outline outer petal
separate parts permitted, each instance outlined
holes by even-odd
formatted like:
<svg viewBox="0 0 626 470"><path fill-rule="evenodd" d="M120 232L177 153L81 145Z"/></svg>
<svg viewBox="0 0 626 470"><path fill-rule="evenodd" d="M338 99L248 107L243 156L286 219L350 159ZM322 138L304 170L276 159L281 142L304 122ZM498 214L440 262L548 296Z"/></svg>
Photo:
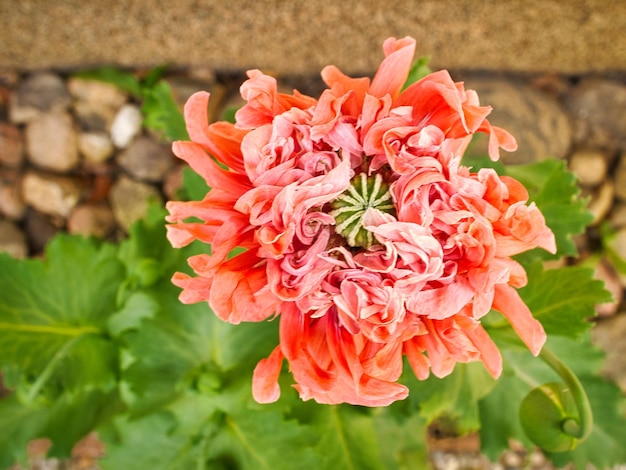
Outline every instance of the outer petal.
<svg viewBox="0 0 626 470"><path fill-rule="evenodd" d="M243 321L261 321L276 313L280 302L270 291L267 287L267 278L264 265L259 264L262 260L249 251L233 258L221 264L215 271L208 300L211 307L220 318L233 324L237 324Z"/></svg>
<svg viewBox="0 0 626 470"><path fill-rule="evenodd" d="M284 357L279 347L276 347L269 357L260 361L254 369L252 385L252 391L255 401L262 404L276 402L280 396L280 388L278 383L278 379L280 374Z"/></svg>
<svg viewBox="0 0 626 470"><path fill-rule="evenodd" d="M239 174L223 170L215 162L206 152L203 148L192 142L183 142L179 141L173 143L173 152L180 158L186 161L196 173L203 177L209 186L219 188L232 195L238 197L247 191L252 187L249 180L246 175Z"/></svg>
<svg viewBox="0 0 626 470"><path fill-rule="evenodd" d="M530 350L533 355L537 356L547 339L546 334L540 322L533 318L532 313L520 297L516 290L508 285L499 284L495 286L495 294L493 308L503 314L511 324L514 330Z"/></svg>
<svg viewBox="0 0 626 470"><path fill-rule="evenodd" d="M466 330L466 335L478 350L480 354L480 358L488 371L494 378L498 378L502 372L502 357L497 347L482 326L479 323L475 328Z"/></svg>
<svg viewBox="0 0 626 470"><path fill-rule="evenodd" d="M408 36L402 39L389 38L384 42L383 47L386 57L380 65L370 87L369 93L374 96L381 98L388 93L394 99L399 95L402 88L407 79L415 51L415 39Z"/></svg>
<svg viewBox="0 0 626 470"><path fill-rule="evenodd" d="M207 132L209 126L208 115L208 107L210 96L209 92L200 91L192 95L187 101L184 107L184 116L188 133L191 140L202 145L209 145L211 142Z"/></svg>

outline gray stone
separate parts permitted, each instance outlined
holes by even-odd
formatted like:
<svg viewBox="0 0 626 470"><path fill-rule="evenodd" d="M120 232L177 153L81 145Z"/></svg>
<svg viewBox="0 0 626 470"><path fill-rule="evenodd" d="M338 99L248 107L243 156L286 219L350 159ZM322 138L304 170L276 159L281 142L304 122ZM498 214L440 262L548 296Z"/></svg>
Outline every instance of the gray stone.
<svg viewBox="0 0 626 470"><path fill-rule="evenodd" d="M8 123L0 122L0 164L14 168L21 166L23 159L23 142L21 133L18 127Z"/></svg>
<svg viewBox="0 0 626 470"><path fill-rule="evenodd" d="M183 186L183 170L186 165L182 164L177 164L168 171L164 178L163 185L163 191L165 196L167 200L177 200L180 198L179 193Z"/></svg>
<svg viewBox="0 0 626 470"><path fill-rule="evenodd" d="M25 123L38 119L41 115L65 110L70 106L72 99L62 79L57 75L45 72L34 74L23 81L12 96L10 104L10 118L13 123Z"/></svg>
<svg viewBox="0 0 626 470"><path fill-rule="evenodd" d="M162 205L162 199L160 194L156 188L148 184L135 181L125 176L121 176L116 182L110 192L109 199L116 221L126 232L132 224L146 215L147 210L150 200Z"/></svg>
<svg viewBox="0 0 626 470"><path fill-rule="evenodd" d="M580 143L589 146L613 150L617 149L626 150L626 86L620 82L594 78L585 80L571 90L573 91L565 96L564 103L566 108L574 118L575 140Z"/></svg>
<svg viewBox="0 0 626 470"><path fill-rule="evenodd" d="M618 229L615 233L608 241L609 246L612 251L623 260L626 260L626 226ZM620 271L619 275L622 286L626 288L626 273L621 273Z"/></svg>
<svg viewBox="0 0 626 470"><path fill-rule="evenodd" d="M182 108L190 96L197 91L205 91L210 92L211 96L210 98L207 112L209 121L211 122L220 118L219 114L224 108L224 104L227 98L228 88L224 85L213 80L208 81L191 77L176 76L166 79L171 88L173 97L177 104Z"/></svg>
<svg viewBox="0 0 626 470"><path fill-rule="evenodd" d="M22 181L22 197L26 204L43 213L54 216L67 217L80 200L82 188L79 182L75 179L63 176L47 175L42 173L30 171L26 174Z"/></svg>
<svg viewBox="0 0 626 470"><path fill-rule="evenodd" d="M612 301L602 304L596 306L596 311L599 316L603 317L615 314L618 310L624 294L623 288L621 284L620 279L614 267L608 261L603 259L596 266L594 277L595 278L604 282L605 288L612 294Z"/></svg>
<svg viewBox="0 0 626 470"><path fill-rule="evenodd" d="M72 77L68 79L68 89L75 100L88 103L94 107L94 109L103 108L119 109L128 100L128 95L118 87L112 84L101 81L76 77Z"/></svg>
<svg viewBox="0 0 626 470"><path fill-rule="evenodd" d="M50 218L34 210L31 210L27 212L25 219L25 230L29 246L31 250L32 254L40 254L48 243L60 230L60 224L57 219L54 224Z"/></svg>
<svg viewBox="0 0 626 470"><path fill-rule="evenodd" d="M614 172L613 177L616 187L616 197L621 200L626 202L626 152L623 152L620 158L617 166Z"/></svg>
<svg viewBox="0 0 626 470"><path fill-rule="evenodd" d="M85 236L94 236L103 238L110 234L115 229L115 219L111 208L105 203L98 203L94 204L83 204L76 207L72 210L67 222L67 228L69 233L78 234Z"/></svg>
<svg viewBox="0 0 626 470"><path fill-rule="evenodd" d="M618 202L613 206L610 216L611 227L615 228L619 228L626 227L626 202Z"/></svg>
<svg viewBox="0 0 626 470"><path fill-rule="evenodd" d="M552 96L523 84L494 78L484 79L469 79L465 83L466 89L475 89L478 93L481 105L493 106L493 111L487 118L492 125L504 128L514 136L518 144L518 150L510 153L501 150L502 162L513 164L545 160L550 157L563 158L567 156L572 142L572 131L569 119L557 101ZM487 137L482 135L476 138L476 143L471 150L471 154L487 155Z"/></svg>
<svg viewBox="0 0 626 470"><path fill-rule="evenodd" d="M97 131L105 131L109 129L113 121L116 114L128 99L127 94L114 85L94 80L90 80L73 77L68 80L68 87L70 92L75 99L73 107L78 120L82 128L86 130Z"/></svg>
<svg viewBox="0 0 626 470"><path fill-rule="evenodd" d="M126 148L139 133L141 129L142 121L141 113L138 107L130 104L126 104L116 114L110 129L111 139L115 146L119 148Z"/></svg>
<svg viewBox="0 0 626 470"><path fill-rule="evenodd" d="M591 188L597 186L603 182L607 176L608 162L608 157L601 151L593 149L582 149L574 152L569 159L569 168L576 176L581 186Z"/></svg>
<svg viewBox="0 0 626 470"><path fill-rule="evenodd" d="M626 336L626 314L621 313L608 318L600 320L591 331L593 340L598 345L607 353L603 368L604 374L610 378L616 381L624 393L626 393L626 361L623 360L626 355L626 341L623 340Z"/></svg>
<svg viewBox="0 0 626 470"><path fill-rule="evenodd" d="M588 205L588 209L592 213L593 217L591 224L593 226L599 225L607 216L611 210L613 203L614 193L615 191L613 182L611 180L607 180L598 188L592 192L591 199Z"/></svg>
<svg viewBox="0 0 626 470"><path fill-rule="evenodd" d="M117 157L117 163L134 178L140 180L154 182L162 181L168 170L172 167L174 162L170 144L166 145L159 144L149 137L139 137L130 144L125 150L121 151Z"/></svg>
<svg viewBox="0 0 626 470"><path fill-rule="evenodd" d="M83 132L78 134L78 150L83 155L84 159L87 164L97 164L105 162L113 153L115 150L110 138L107 133L94 131L92 132Z"/></svg>
<svg viewBox="0 0 626 470"><path fill-rule="evenodd" d="M79 164L79 158L76 134L71 116L66 113L48 113L40 116L37 120L30 122L26 128L26 139L27 157L32 163L41 168L58 172L65 172L74 168Z"/></svg>
<svg viewBox="0 0 626 470"><path fill-rule="evenodd" d="M13 223L7 220L0 219L0 252L5 252L15 258L23 258L27 256L28 252L28 247L24 233Z"/></svg>
<svg viewBox="0 0 626 470"><path fill-rule="evenodd" d="M9 219L14 220L20 220L23 216L26 210L26 207L23 200L22 200L20 188L20 177L17 173L7 171L2 173L2 178L0 178L0 214Z"/></svg>

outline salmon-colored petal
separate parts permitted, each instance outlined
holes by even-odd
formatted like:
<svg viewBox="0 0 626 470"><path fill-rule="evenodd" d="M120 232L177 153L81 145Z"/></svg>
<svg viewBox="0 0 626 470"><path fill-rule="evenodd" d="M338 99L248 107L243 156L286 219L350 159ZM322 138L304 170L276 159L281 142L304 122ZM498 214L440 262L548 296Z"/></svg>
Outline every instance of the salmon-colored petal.
<svg viewBox="0 0 626 470"><path fill-rule="evenodd" d="M205 243L211 243L216 232L216 227L203 224L186 224L166 225L168 241L176 248L180 248L188 245L195 240L199 240Z"/></svg>
<svg viewBox="0 0 626 470"><path fill-rule="evenodd" d="M184 116L187 130L191 140L202 145L211 145L211 140L207 134L209 124L208 117L208 108L210 97L210 92L199 91L190 96L184 107Z"/></svg>
<svg viewBox="0 0 626 470"><path fill-rule="evenodd" d="M466 330L466 334L471 341L478 350L480 354L480 358L489 373L495 378L497 378L501 375L503 366L502 359L500 352L495 344L481 325L479 324L474 328Z"/></svg>
<svg viewBox="0 0 626 470"><path fill-rule="evenodd" d="M249 321L254 322L263 320L275 314L280 304L279 300L275 298L267 288L267 279L264 267L258 265L260 260L255 254L248 251L225 262L214 270L210 294L208 300L211 307L220 318L233 324L237 324L243 321Z"/></svg>
<svg viewBox="0 0 626 470"><path fill-rule="evenodd" d="M211 124L206 132L208 141L203 145L211 155L212 155L232 172L240 174L245 173L241 151L241 142L248 132L247 130L238 129L231 122L219 121Z"/></svg>
<svg viewBox="0 0 626 470"><path fill-rule="evenodd" d="M186 274L178 272L173 275L172 279L172 283L178 287L182 288L183 290L179 296L179 300L184 304L192 304L207 300L209 296L211 287L211 279L208 279L200 277L192 277Z"/></svg>
<svg viewBox="0 0 626 470"><path fill-rule="evenodd" d="M252 187L247 176L223 170L216 163L206 152L203 148L192 142L182 142L178 141L173 143L173 152L180 158L186 161L196 173L203 177L209 186L218 188L236 196L240 196Z"/></svg>
<svg viewBox="0 0 626 470"><path fill-rule="evenodd" d="M402 88L408 77L415 52L415 39L410 37L406 37L397 41L395 38L389 38L384 42L383 47L386 57L381 63L369 89L370 94L380 98L389 93L394 100L399 95Z"/></svg>
<svg viewBox="0 0 626 470"><path fill-rule="evenodd" d="M508 285L496 285L493 308L502 313L509 322L517 334L527 346L533 355L537 356L541 350L547 338L544 330L540 322L533 318L532 313L520 297L516 290Z"/></svg>
<svg viewBox="0 0 626 470"><path fill-rule="evenodd" d="M279 347L276 347L270 355L258 363L253 372L252 389L253 398L259 403L265 404L274 402L278 400L280 396L280 388L278 383L278 379L280 374L284 357Z"/></svg>

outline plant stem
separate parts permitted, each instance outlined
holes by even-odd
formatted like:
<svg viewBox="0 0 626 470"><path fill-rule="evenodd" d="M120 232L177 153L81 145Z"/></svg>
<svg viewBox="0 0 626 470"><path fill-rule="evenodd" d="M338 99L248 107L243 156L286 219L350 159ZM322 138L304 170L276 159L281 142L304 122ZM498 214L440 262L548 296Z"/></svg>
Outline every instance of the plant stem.
<svg viewBox="0 0 626 470"><path fill-rule="evenodd" d="M579 416L579 424L572 419L566 420L563 424L563 431L581 440L587 438L593 427L593 415L589 401L583 387L578 378L565 363L564 363L553 353L548 348L544 347L538 356L559 375L570 389L578 410Z"/></svg>

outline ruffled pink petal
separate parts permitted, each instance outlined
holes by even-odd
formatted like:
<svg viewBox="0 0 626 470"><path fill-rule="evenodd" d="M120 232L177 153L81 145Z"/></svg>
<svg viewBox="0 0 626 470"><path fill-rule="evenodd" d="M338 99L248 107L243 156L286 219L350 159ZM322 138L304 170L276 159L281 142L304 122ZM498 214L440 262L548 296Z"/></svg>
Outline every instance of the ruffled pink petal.
<svg viewBox="0 0 626 470"><path fill-rule="evenodd" d="M436 320L441 320L452 316L459 312L474 296L474 291L468 281L460 278L451 283L444 286L418 292L410 296L407 301L407 309L418 314L427 316L428 318Z"/></svg>

